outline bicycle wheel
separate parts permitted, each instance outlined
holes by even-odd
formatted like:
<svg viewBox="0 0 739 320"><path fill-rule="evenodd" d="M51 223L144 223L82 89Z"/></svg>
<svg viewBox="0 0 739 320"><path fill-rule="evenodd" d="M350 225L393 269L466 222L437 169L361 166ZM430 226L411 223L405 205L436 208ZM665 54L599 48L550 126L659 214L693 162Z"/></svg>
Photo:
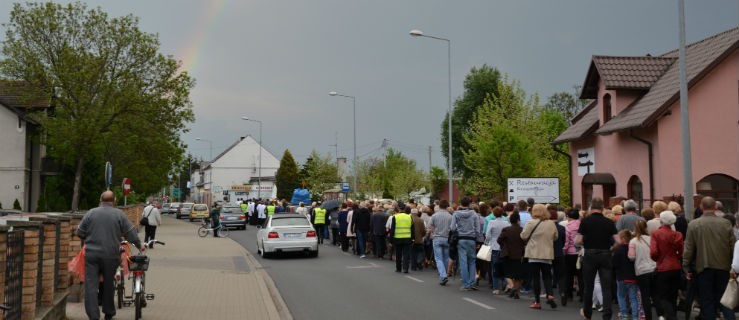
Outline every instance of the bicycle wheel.
<svg viewBox="0 0 739 320"><path fill-rule="evenodd" d="M124 295L124 289L123 280L120 280L116 285L117 303L118 309L121 309L123 305Z"/></svg>
<svg viewBox="0 0 739 320"><path fill-rule="evenodd" d="M202 226L198 228L198 234L200 237L204 237L208 235L209 231L205 226Z"/></svg>
<svg viewBox="0 0 739 320"><path fill-rule="evenodd" d="M135 293L134 301L135 307L135 320L137 320L141 319L142 309L145 297L144 296L142 292L138 292L140 293Z"/></svg>
<svg viewBox="0 0 739 320"><path fill-rule="evenodd" d="M226 227L222 225L221 226L218 232L219 236L224 237L228 237L229 235L229 229Z"/></svg>

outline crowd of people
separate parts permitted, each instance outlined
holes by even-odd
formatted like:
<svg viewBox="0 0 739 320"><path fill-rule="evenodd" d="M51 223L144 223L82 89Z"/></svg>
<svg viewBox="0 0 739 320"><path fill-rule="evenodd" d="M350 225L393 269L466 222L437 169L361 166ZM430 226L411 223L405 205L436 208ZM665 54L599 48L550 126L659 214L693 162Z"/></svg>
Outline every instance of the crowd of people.
<svg viewBox="0 0 739 320"><path fill-rule="evenodd" d="M319 202L292 208L281 202L244 202L244 211L258 216L260 221L270 214L289 211L305 214L319 233L319 242L336 246L363 258L371 255L378 259L395 260L395 272L417 271L427 268L436 268L440 286L448 285L450 278L460 274L461 291L479 290L481 281L486 282L493 294L518 299L524 294L532 296L531 309L542 309L542 301L552 309L570 302L581 303L580 316L590 320L594 310L601 312L603 319L612 319L616 301L618 319L676 319L679 302L695 297L703 319L715 319L718 312L726 319L734 319L734 312L718 303L728 282L739 269L739 246L736 242L738 232L734 214L722 213L722 204L710 197L704 197L690 224L678 202L654 201L650 207L639 210L636 201L628 200L607 209L602 199L593 197L587 210L534 203L533 198L514 203L476 202L464 197L457 205L442 199L429 205L391 201L348 201L327 209ZM487 259L477 259L481 247L489 251Z"/></svg>

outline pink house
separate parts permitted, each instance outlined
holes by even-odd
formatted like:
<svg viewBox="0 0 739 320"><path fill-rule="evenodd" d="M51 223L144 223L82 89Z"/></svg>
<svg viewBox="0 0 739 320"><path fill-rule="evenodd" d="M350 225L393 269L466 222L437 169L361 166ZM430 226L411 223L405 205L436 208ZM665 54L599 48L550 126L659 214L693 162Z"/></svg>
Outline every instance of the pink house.
<svg viewBox="0 0 739 320"><path fill-rule="evenodd" d="M682 156L679 89L678 51L674 50L659 56L593 56L580 97L595 100L574 118L570 127L554 140L553 144L568 143L572 169L573 203L587 207L593 196L600 196L607 200L616 197L632 198L643 205L649 205L652 201L683 195ZM693 179L697 194L714 196L725 204L727 212L736 212L739 195L739 92L739 28L734 28L689 45L686 52Z"/></svg>

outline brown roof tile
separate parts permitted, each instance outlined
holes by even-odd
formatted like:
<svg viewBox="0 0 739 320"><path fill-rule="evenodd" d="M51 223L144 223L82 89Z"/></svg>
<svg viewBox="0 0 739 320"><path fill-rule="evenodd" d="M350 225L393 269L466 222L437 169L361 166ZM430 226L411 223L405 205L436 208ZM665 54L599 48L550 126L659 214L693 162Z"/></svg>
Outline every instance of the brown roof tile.
<svg viewBox="0 0 739 320"><path fill-rule="evenodd" d="M0 103L9 107L16 108L20 110L24 110L30 108L43 108L49 106L49 99L45 98L41 98L37 97L38 91L32 91L29 85L20 81L0 80ZM30 98L35 94L36 98Z"/></svg>
<svg viewBox="0 0 739 320"><path fill-rule="evenodd" d="M668 57L652 57L648 56L632 57L602 56L594 56L593 61L601 77L604 81L607 89L640 89L645 90L650 88L663 74L667 69L676 59Z"/></svg>
<svg viewBox="0 0 739 320"><path fill-rule="evenodd" d="M598 114L597 102L594 101L581 111L574 119L575 122L557 137L553 140L552 144L559 144L580 139L595 130L599 121Z"/></svg>
<svg viewBox="0 0 739 320"><path fill-rule="evenodd" d="M670 105L679 98L679 72L678 63L673 63L644 96L598 129L595 133L604 134L639 127L649 126ZM739 46L739 28L734 28L687 46L686 51L686 61L687 77L689 86L694 85L717 64L719 63ZM661 57L674 58L678 51L670 51Z"/></svg>

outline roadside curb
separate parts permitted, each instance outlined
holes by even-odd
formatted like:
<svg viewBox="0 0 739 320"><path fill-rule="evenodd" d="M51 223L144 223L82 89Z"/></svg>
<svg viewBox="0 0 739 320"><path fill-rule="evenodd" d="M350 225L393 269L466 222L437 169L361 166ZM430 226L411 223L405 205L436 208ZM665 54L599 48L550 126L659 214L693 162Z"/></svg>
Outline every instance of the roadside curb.
<svg viewBox="0 0 739 320"><path fill-rule="evenodd" d="M267 272L263 268L261 264L254 258L252 254L248 252L245 248L241 247L248 264L250 265L251 270L258 274L258 277L268 290L280 319L285 320L293 320L293 317L274 282Z"/></svg>
<svg viewBox="0 0 739 320"><path fill-rule="evenodd" d="M294 319L279 291L274 282L267 272L264 270L262 265L255 259L251 253L233 239L228 238L240 248L250 268L257 276L268 291L280 320L292 320Z"/></svg>

